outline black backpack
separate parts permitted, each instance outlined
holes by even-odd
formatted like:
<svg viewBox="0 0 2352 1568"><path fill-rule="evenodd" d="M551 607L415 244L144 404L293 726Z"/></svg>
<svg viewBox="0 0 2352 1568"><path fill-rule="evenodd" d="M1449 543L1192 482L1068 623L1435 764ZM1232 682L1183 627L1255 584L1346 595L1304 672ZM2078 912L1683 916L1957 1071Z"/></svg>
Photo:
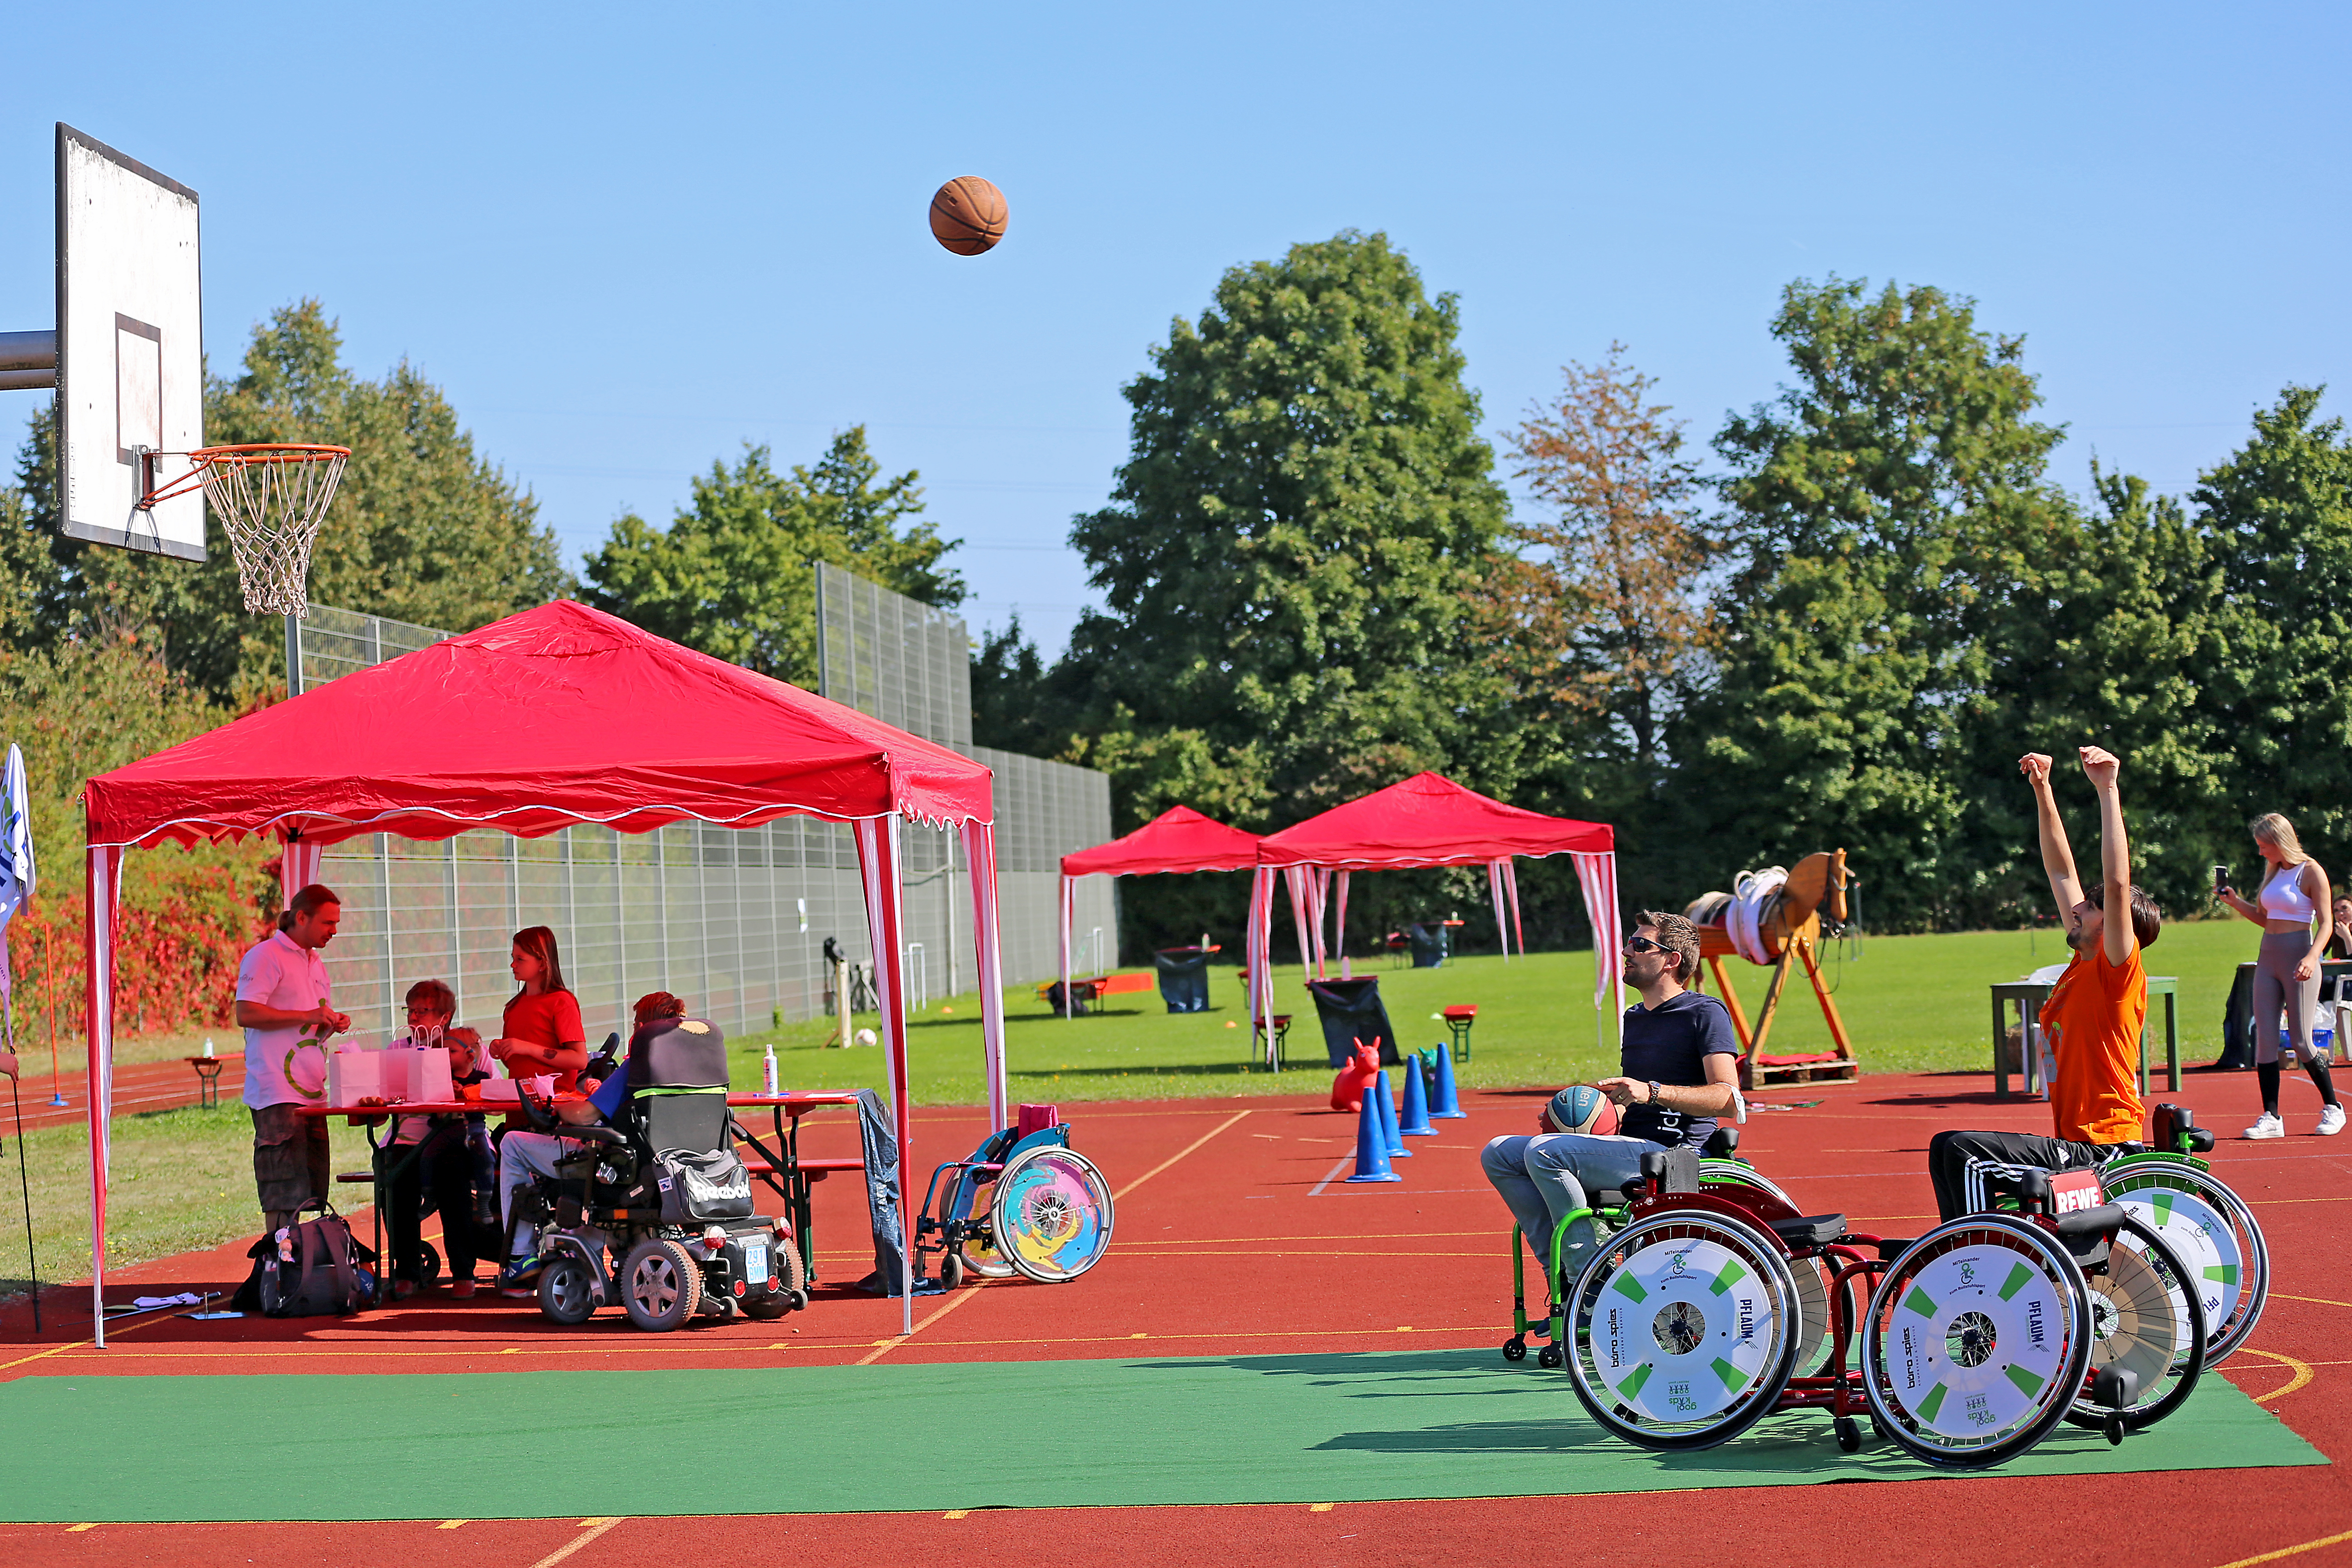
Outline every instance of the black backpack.
<svg viewBox="0 0 2352 1568"><path fill-rule="evenodd" d="M255 1260L253 1270L231 1303L234 1309L278 1317L353 1313L373 1305L377 1298L376 1253L354 1239L345 1219L331 1210L286 1230L265 1235L248 1252Z"/></svg>

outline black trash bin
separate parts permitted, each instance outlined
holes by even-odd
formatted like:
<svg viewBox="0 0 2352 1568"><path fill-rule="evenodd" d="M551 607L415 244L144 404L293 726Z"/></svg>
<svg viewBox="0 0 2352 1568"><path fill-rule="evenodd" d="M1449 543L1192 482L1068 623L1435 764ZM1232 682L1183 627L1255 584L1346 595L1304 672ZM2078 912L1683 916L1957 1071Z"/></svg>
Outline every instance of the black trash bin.
<svg viewBox="0 0 2352 1568"><path fill-rule="evenodd" d="M1406 930L1412 951L1413 968L1440 967L1450 956L1450 927L1441 922L1411 924Z"/></svg>
<svg viewBox="0 0 2352 1568"><path fill-rule="evenodd" d="M1169 1013L1198 1013L1208 1009L1207 969L1211 955L1207 950L1192 946L1157 950L1153 956L1158 973L1159 988Z"/></svg>
<svg viewBox="0 0 2352 1568"><path fill-rule="evenodd" d="M1379 994L1377 977L1368 977L1349 979L1309 980L1307 988L1315 1000L1331 1064L1336 1070L1352 1060L1357 1042L1378 1045L1378 1061L1384 1065L1398 1065L1402 1061L1393 1030Z"/></svg>

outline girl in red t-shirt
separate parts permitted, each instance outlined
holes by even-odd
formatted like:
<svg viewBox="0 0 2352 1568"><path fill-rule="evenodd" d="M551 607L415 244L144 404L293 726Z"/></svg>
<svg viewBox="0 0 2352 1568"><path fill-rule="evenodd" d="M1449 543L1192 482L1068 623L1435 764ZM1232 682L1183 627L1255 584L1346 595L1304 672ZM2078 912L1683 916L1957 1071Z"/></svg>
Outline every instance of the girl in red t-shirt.
<svg viewBox="0 0 2352 1568"><path fill-rule="evenodd" d="M541 925L520 930L512 936L510 968L521 988L505 1007L502 1036L489 1044L491 1054L506 1063L512 1077L553 1074L558 1092L571 1092L588 1057L579 1004L562 977L556 937L551 928Z"/></svg>

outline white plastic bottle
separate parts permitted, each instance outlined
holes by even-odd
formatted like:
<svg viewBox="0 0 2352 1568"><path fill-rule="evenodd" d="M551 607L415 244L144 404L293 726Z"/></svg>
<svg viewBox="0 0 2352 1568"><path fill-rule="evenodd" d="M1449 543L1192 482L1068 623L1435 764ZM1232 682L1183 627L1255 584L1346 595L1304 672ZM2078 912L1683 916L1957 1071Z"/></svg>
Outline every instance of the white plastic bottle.
<svg viewBox="0 0 2352 1568"><path fill-rule="evenodd" d="M779 1093L779 1066L772 1044L766 1048L762 1067L763 1078L763 1093L772 1096Z"/></svg>

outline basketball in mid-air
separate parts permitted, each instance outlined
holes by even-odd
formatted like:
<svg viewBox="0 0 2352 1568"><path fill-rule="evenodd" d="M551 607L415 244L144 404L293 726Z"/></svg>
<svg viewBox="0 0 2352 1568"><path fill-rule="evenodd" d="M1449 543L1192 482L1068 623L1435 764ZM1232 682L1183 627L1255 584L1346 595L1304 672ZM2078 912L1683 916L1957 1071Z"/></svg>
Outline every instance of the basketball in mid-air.
<svg viewBox="0 0 2352 1568"><path fill-rule="evenodd" d="M959 255L972 256L987 252L1004 236L1009 214L1004 196L992 183L978 175L954 177L938 189L929 206L929 225L940 245Z"/></svg>
<svg viewBox="0 0 2352 1568"><path fill-rule="evenodd" d="M1580 1084L1563 1089L1548 1103L1543 1118L1554 1131L1611 1136L1619 1131L1618 1107L1604 1094L1591 1086Z"/></svg>

